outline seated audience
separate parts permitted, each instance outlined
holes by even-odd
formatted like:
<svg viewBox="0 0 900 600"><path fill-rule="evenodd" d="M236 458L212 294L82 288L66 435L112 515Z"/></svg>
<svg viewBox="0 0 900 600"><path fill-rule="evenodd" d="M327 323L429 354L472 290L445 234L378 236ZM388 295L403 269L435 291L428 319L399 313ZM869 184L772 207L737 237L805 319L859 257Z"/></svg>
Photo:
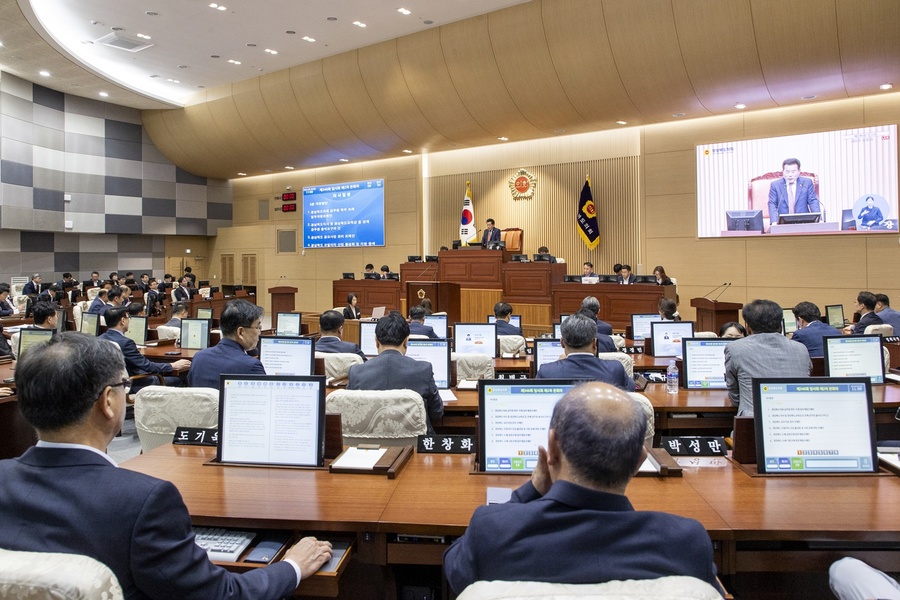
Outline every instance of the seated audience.
<svg viewBox="0 0 900 600"><path fill-rule="evenodd" d="M40 287L41 283L41 276L38 272L32 275L31 280L25 284L22 291L22 295L34 296L39 295L41 291Z"/></svg>
<svg viewBox="0 0 900 600"><path fill-rule="evenodd" d="M894 335L900 335L900 311L893 310L890 306L890 300L888 296L882 293L875 294L876 300L875 311L878 317L882 319L883 323L891 325L894 329Z"/></svg>
<svg viewBox="0 0 900 600"><path fill-rule="evenodd" d="M878 324L883 324L882 319L875 313L876 299L874 294L868 291L861 291L858 295L856 301L855 313L859 313L860 317L858 322L844 327L843 332L853 334L864 334L866 327Z"/></svg>
<svg viewBox="0 0 900 600"><path fill-rule="evenodd" d="M900 583L882 571L878 570L855 558L847 557L834 562L829 569L829 583L832 591L839 600L868 600L872 599L887 600L900 600Z"/></svg>
<svg viewBox="0 0 900 600"><path fill-rule="evenodd" d="M677 305L674 300L666 298L661 298L658 303L658 311L663 321L681 321L682 319L677 310Z"/></svg>
<svg viewBox="0 0 900 600"><path fill-rule="evenodd" d="M358 296L354 293L349 293L347 297L347 305L343 310L344 319L351 320L357 320L361 318L361 312L357 305L358 303Z"/></svg>
<svg viewBox="0 0 900 600"><path fill-rule="evenodd" d="M443 417L443 404L435 384L432 366L428 362L416 360L405 356L408 338L410 333L408 322L398 312L392 312L378 320L375 331L378 355L363 364L350 366L348 390L381 390L410 389L420 394L424 400L427 417L427 429L430 434L434 433L433 423Z"/></svg>
<svg viewBox="0 0 900 600"><path fill-rule="evenodd" d="M187 377L188 385L192 387L206 387L220 389L220 374L238 374L265 375L266 371L259 360L246 354L250 350L256 348L260 337L263 308L242 299L235 299L226 303L220 318L220 327L222 338L217 345L202 350L195 355L190 365L190 370Z"/></svg>
<svg viewBox="0 0 900 600"><path fill-rule="evenodd" d="M841 331L825 323L820 320L821 314L817 306L810 302L799 302L792 310L796 320L798 329L792 334L791 339L804 345L808 350L810 357L824 357L824 347L823 336L841 336Z"/></svg>
<svg viewBox="0 0 900 600"><path fill-rule="evenodd" d="M172 316L168 322L163 326L178 328L180 331L182 319L187 318L189 310L187 302L175 302L172 306Z"/></svg>
<svg viewBox="0 0 900 600"><path fill-rule="evenodd" d="M10 295L11 291L9 284L4 283L0 283L0 317L5 317L12 316L18 313L18 310L13 301Z"/></svg>
<svg viewBox="0 0 900 600"><path fill-rule="evenodd" d="M631 266L627 264L623 264L617 276L617 283L621 284L630 285L635 283L636 277L632 272Z"/></svg>
<svg viewBox="0 0 900 600"><path fill-rule="evenodd" d="M86 294L87 288L97 287L102 287L102 282L99 275L99 272L95 271L92 271L90 279L83 284L83 290Z"/></svg>
<svg viewBox="0 0 900 600"><path fill-rule="evenodd" d="M123 306L123 295L120 287L114 287L107 292L107 303L100 314L106 319L107 314L110 309Z"/></svg>
<svg viewBox="0 0 900 600"><path fill-rule="evenodd" d="M494 307L494 314L496 321L497 335L514 335L523 336L521 327L514 326L510 324L510 318L513 311L511 305L505 302L497 302Z"/></svg>
<svg viewBox="0 0 900 600"><path fill-rule="evenodd" d="M315 351L329 353L353 353L359 355L365 362L366 358L359 346L353 342L342 341L343 325L345 320L342 314L334 310L330 310L322 313L319 320L320 334L318 339L315 343Z"/></svg>
<svg viewBox="0 0 900 600"><path fill-rule="evenodd" d="M19 406L26 421L38 431L40 441L17 459L0 461L0 522L0 547L18 551L71 553L90 556L111 568L127 598L218 598L274 600L293 593L300 580L310 576L331 557L331 544L306 537L288 550L283 561L239 574L211 564L205 551L194 543L190 516L177 489L171 483L119 467L106 453L108 445L123 426L129 384L121 351L105 341L68 331L18 362L16 373ZM61 390L65 390L66 402L59 402Z"/></svg>
<svg viewBox="0 0 900 600"><path fill-rule="evenodd" d="M102 315L106 310L108 298L108 290L101 288L88 308L87 312L91 314L98 314Z"/></svg>
<svg viewBox="0 0 900 600"><path fill-rule="evenodd" d="M173 295L176 302L188 302L192 297L193 291L190 287L190 278L186 276L183 276L178 287L174 289Z"/></svg>
<svg viewBox="0 0 900 600"><path fill-rule="evenodd" d="M647 455L643 443L648 420L640 406L622 391L601 383L589 383L572 389L555 405L550 423L547 448L538 447L538 463L529 481L514 492L509 502L477 507L463 536L455 540L444 556L444 571L452 591L458 594L473 582L483 580L536 581L578 584L634 579L653 579L673 575L693 576L722 591L716 577L712 544L703 525L692 519L654 511L635 511L625 495L627 485Z"/></svg>
<svg viewBox="0 0 900 600"><path fill-rule="evenodd" d="M743 325L737 322L732 321L723 324L718 333L718 338L741 338L746 337L747 333Z"/></svg>
<svg viewBox="0 0 900 600"><path fill-rule="evenodd" d="M46 302L54 304L58 304L61 300L64 293L56 283L53 283L46 289L39 294L38 299L39 302Z"/></svg>
<svg viewBox="0 0 900 600"><path fill-rule="evenodd" d="M654 269L653 274L656 278L656 283L661 286L674 285L674 283L667 275L664 268L661 266L656 266Z"/></svg>
<svg viewBox="0 0 900 600"><path fill-rule="evenodd" d="M49 302L38 301L33 305L31 314L33 321L33 325L26 326L22 329L37 329L56 330L58 323L58 318L55 305ZM11 335L9 343L11 353L17 354L19 345L20 333L17 331ZM0 332L1 337L3 332Z"/></svg>
<svg viewBox="0 0 900 600"><path fill-rule="evenodd" d="M742 308L742 315L750 336L730 342L724 349L726 383L730 400L738 409L738 416L753 416L752 377L805 377L809 375L812 364L806 348L789 340L781 333L783 314L782 308L774 301L757 299Z"/></svg>
<svg viewBox="0 0 900 600"><path fill-rule="evenodd" d="M604 334L608 336L612 335L613 331L612 326L599 318L600 303L596 297L590 296L584 298L581 304L581 310L587 310L592 313L597 322L597 334Z"/></svg>
<svg viewBox="0 0 900 600"><path fill-rule="evenodd" d="M561 325L561 341L565 354L564 358L541 366L536 375L537 379L587 379L608 383L626 391L635 391L635 382L627 374L622 364L617 360L603 360L596 357L597 345L596 327L589 316L579 312L568 317Z"/></svg>
<svg viewBox="0 0 900 600"><path fill-rule="evenodd" d="M420 305L412 305L409 311L409 323L410 335L416 335L425 336L431 339L439 339L439 336L436 334L431 326L425 325L424 321L425 317L425 309Z"/></svg>
<svg viewBox="0 0 900 600"><path fill-rule="evenodd" d="M148 290L145 294L144 299L147 309L148 315L154 317L161 316L162 312L163 298L159 291L159 283L154 277L148 280Z"/></svg>
<svg viewBox="0 0 900 600"><path fill-rule="evenodd" d="M125 366L129 377L153 373L163 374L167 386L182 386L182 380L174 372L189 368L192 362L184 358L172 363L162 363L152 362L140 353L135 342L124 335L128 330L131 315L127 307L115 307L107 310L106 315L107 330L98 337L112 342L119 346L125 359ZM148 385L159 385L158 378L145 377L134 381L132 389L137 390Z"/></svg>

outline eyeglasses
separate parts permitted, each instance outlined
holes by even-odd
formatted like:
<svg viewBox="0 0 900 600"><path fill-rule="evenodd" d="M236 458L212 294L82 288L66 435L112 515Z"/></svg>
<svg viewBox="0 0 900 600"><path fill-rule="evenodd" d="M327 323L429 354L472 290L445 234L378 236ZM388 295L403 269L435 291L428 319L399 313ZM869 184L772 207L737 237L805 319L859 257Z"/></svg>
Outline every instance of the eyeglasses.
<svg viewBox="0 0 900 600"><path fill-rule="evenodd" d="M132 385L132 380L128 378L124 378L118 383L114 383L108 384L104 387L122 387L125 394L128 394L131 389Z"/></svg>

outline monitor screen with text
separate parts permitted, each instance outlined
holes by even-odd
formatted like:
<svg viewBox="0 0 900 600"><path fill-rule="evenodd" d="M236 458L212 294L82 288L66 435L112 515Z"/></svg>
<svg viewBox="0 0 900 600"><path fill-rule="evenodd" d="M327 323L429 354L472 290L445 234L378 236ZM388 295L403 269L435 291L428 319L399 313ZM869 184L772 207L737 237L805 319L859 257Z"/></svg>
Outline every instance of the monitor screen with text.
<svg viewBox="0 0 900 600"><path fill-rule="evenodd" d="M633 314L631 317L633 338L635 341L639 341L643 340L651 335L651 328L650 323L654 321L661 321L662 317L657 313L650 314Z"/></svg>
<svg viewBox="0 0 900 600"><path fill-rule="evenodd" d="M829 325L838 329L842 329L844 326L844 316L843 305L829 305L825 307L826 309L826 319Z"/></svg>
<svg viewBox="0 0 900 600"><path fill-rule="evenodd" d="M378 322L373 321L359 321L359 346L364 355L369 356L375 356L378 354L376 342L375 330Z"/></svg>
<svg viewBox="0 0 900 600"><path fill-rule="evenodd" d="M565 355L561 340L549 338L534 338L534 373L536 374L544 364L550 363L562 359Z"/></svg>
<svg viewBox="0 0 900 600"><path fill-rule="evenodd" d="M407 345L406 356L422 361L430 363L432 367L436 388L445 389L450 388L450 351L449 340L443 339L409 339Z"/></svg>
<svg viewBox="0 0 900 600"><path fill-rule="evenodd" d="M521 328L521 315L510 315L510 320L509 322L512 326ZM494 315L490 315L486 318L488 323L495 323L497 319Z"/></svg>
<svg viewBox="0 0 900 600"><path fill-rule="evenodd" d="M427 315L424 320L424 324L431 327L439 338L448 338L448 315Z"/></svg>
<svg viewBox="0 0 900 600"><path fill-rule="evenodd" d="M301 335L301 313L285 312L279 312L277 315L277 323L276 336L297 336Z"/></svg>
<svg viewBox="0 0 900 600"><path fill-rule="evenodd" d="M126 336L134 341L137 346L146 346L148 325L148 318L145 316L132 316L129 318L128 329L125 333Z"/></svg>
<svg viewBox="0 0 900 600"><path fill-rule="evenodd" d="M303 187L303 248L326 248L385 246L385 189L384 178L364 181L348 182Z"/></svg>
<svg viewBox="0 0 900 600"><path fill-rule="evenodd" d="M267 375L289 375L308 376L313 374L314 364L314 340L311 338L279 336L273 337L268 336L259 338L259 356Z"/></svg>
<svg viewBox="0 0 900 600"><path fill-rule="evenodd" d="M871 382L875 384L880 384L885 382L884 362L882 344L882 337L878 335L846 335L842 336L827 336L823 337L824 351L825 375L833 377L869 377Z"/></svg>
<svg viewBox="0 0 900 600"><path fill-rule="evenodd" d="M99 335L100 315L95 313L83 313L80 332L85 334L93 336Z"/></svg>
<svg viewBox="0 0 900 600"><path fill-rule="evenodd" d="M21 358L23 354L32 346L44 342L49 341L55 333L54 329L22 328L19 333L17 354L17 358Z"/></svg>
<svg viewBox="0 0 900 600"><path fill-rule="evenodd" d="M487 323L456 323L454 326L454 339L455 351L459 353L465 353L482 354L496 358L497 354L496 325Z"/></svg>
<svg viewBox="0 0 900 600"><path fill-rule="evenodd" d="M651 322L652 352L653 356L680 356L682 352L682 339L694 336L693 327L694 323L689 321L655 321Z"/></svg>
<svg viewBox="0 0 900 600"><path fill-rule="evenodd" d="M204 349L209 347L210 335L210 321L206 319L183 319L181 323L181 331L180 344L182 349Z"/></svg>
<svg viewBox="0 0 900 600"><path fill-rule="evenodd" d="M687 389L726 389L725 378L724 351L727 345L733 338L683 338L682 343L684 378Z"/></svg>
<svg viewBox="0 0 900 600"><path fill-rule="evenodd" d="M213 319L213 308L198 308L197 311L196 317L202 319Z"/></svg>

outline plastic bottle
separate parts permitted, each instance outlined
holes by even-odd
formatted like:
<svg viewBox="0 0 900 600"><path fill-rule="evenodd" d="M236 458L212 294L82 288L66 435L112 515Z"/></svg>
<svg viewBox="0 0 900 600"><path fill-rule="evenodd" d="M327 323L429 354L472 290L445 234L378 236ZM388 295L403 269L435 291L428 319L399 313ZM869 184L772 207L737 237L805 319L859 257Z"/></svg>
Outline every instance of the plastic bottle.
<svg viewBox="0 0 900 600"><path fill-rule="evenodd" d="M669 363L666 374L666 390L668 394L677 394L679 390L679 372L674 359L669 361Z"/></svg>

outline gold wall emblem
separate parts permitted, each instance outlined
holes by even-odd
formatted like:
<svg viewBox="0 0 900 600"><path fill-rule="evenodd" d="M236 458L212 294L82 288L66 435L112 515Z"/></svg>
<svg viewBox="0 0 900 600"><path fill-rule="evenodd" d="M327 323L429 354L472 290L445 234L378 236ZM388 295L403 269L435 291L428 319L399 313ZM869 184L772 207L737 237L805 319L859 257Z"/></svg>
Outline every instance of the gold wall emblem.
<svg viewBox="0 0 900 600"><path fill-rule="evenodd" d="M514 176L509 179L509 187L514 200L529 200L533 199L536 189L537 179L524 168L520 168Z"/></svg>

